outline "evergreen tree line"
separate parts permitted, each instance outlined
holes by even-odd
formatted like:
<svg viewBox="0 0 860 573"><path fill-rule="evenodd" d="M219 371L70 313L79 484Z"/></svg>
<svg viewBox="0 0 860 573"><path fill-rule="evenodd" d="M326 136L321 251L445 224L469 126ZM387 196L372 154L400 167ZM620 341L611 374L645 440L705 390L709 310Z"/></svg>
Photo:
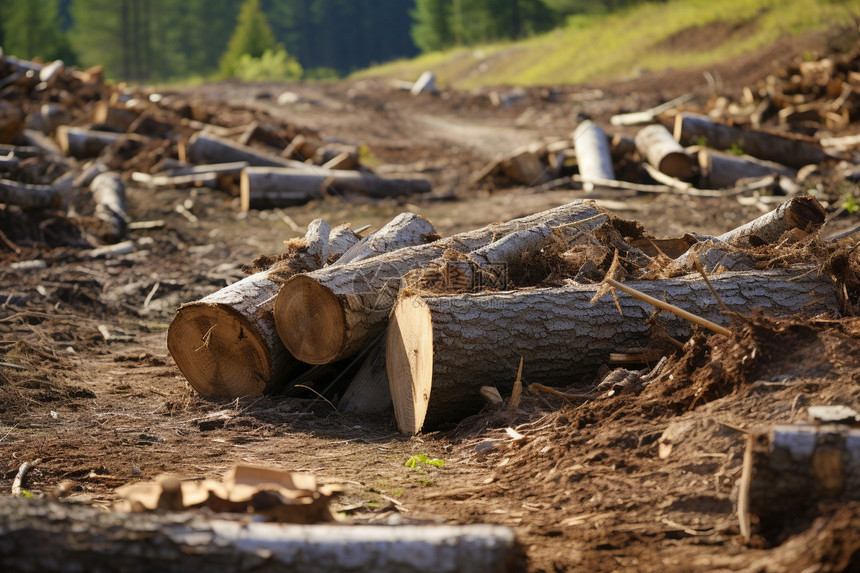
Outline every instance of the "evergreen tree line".
<svg viewBox="0 0 860 573"><path fill-rule="evenodd" d="M634 0L79 0L0 0L0 44L7 53L26 59L59 60L81 66L104 65L108 76L120 80L145 81L238 76L248 80L339 76L377 62L415 55L418 50L429 51L502 39L515 39L561 26L567 14L618 8Z"/></svg>

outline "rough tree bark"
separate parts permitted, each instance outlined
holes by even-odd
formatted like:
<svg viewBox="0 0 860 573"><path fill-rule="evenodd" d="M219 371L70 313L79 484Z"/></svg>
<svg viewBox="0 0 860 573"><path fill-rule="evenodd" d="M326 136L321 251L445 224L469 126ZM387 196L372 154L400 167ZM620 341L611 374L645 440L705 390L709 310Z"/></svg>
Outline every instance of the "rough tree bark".
<svg viewBox="0 0 860 573"><path fill-rule="evenodd" d="M609 142L605 133L602 129L592 122L587 120L581 123L573 133L573 138L580 175L584 182L583 189L590 192L594 187L593 180L616 180L609 146Z"/></svg>
<svg viewBox="0 0 860 573"><path fill-rule="evenodd" d="M387 336L386 358L388 375L398 426L405 433L417 433L424 425L457 420L480 409L482 402L478 389L485 384L495 384L503 393L511 390L520 358L524 357L523 380L550 385L566 385L591 375L609 359L609 353L646 343L652 306L619 292L616 296L624 314L620 314L609 294L594 304L590 302L600 285L589 285L490 293L438 296L408 296L400 300L394 308ZM779 316L839 311L833 281L804 269L766 271L757 274L725 273L710 278L723 301L734 310L762 309L766 314ZM630 286L722 325L729 323L718 301L697 275L679 279L630 282ZM688 323L670 314L661 315L671 336L686 337L692 332Z"/></svg>
<svg viewBox="0 0 860 573"><path fill-rule="evenodd" d="M244 161L252 166L285 167L304 170L312 170L313 166L300 162L284 158L272 153L236 143L230 140L215 135L199 132L192 136L185 145L180 147L180 157L195 164L212 164Z"/></svg>
<svg viewBox="0 0 860 573"><path fill-rule="evenodd" d="M90 186L93 198L96 204L96 217L103 222L105 226L104 237L111 242L117 242L125 236L128 222L128 217L126 211L126 202L125 187L119 174L114 172L109 172L98 175L94 178Z"/></svg>
<svg viewBox="0 0 860 573"><path fill-rule="evenodd" d="M637 133L634 140L637 150L646 158L649 163L663 173L681 179L687 179L694 174L696 160L673 138L671 133L661 124L655 124L643 128Z"/></svg>
<svg viewBox="0 0 860 573"><path fill-rule="evenodd" d="M753 532L765 535L782 531L782 522L825 500L860 500L860 430L839 424L795 424L777 426L767 429L759 428L748 435L741 480L739 484L738 511L742 536L749 538Z"/></svg>
<svg viewBox="0 0 860 573"><path fill-rule="evenodd" d="M86 158L98 156L104 148L129 137L123 133L118 133L92 130L69 126L60 126L57 130L57 139L62 155L78 158Z"/></svg>
<svg viewBox="0 0 860 573"><path fill-rule="evenodd" d="M697 150L698 161L703 186L707 188L716 189L732 187L741 179L748 178L758 178L774 174L782 175L793 178L797 175L797 171L777 163L758 160L750 156L739 156L702 148Z"/></svg>
<svg viewBox="0 0 860 573"><path fill-rule="evenodd" d="M465 254L476 250L507 234L539 225L558 226L569 223L582 222L583 229L593 228L604 222L606 212L592 203L578 200L554 209L505 223L498 223L423 245L399 250L374 259L354 262L337 268L325 269L294 277L285 283L276 297L274 314L279 335L290 352L300 360L314 364L326 364L350 356L368 344L384 330L387 318L401 286L401 278L409 271L440 260L449 248Z"/></svg>
<svg viewBox="0 0 860 573"><path fill-rule="evenodd" d="M0 203L12 205L17 205L24 208L39 208L58 207L61 201L60 188L50 185L43 185L27 184L5 179L0 179Z"/></svg>
<svg viewBox="0 0 860 573"><path fill-rule="evenodd" d="M819 163L829 157L817 142L802 137L754 130L747 130L713 122L706 116L684 112L677 115L674 128L674 138L683 145L697 145L703 138L708 147L724 150L734 147L742 149L744 153L761 159L773 161L796 168L809 164Z"/></svg>
<svg viewBox="0 0 860 573"><path fill-rule="evenodd" d="M515 570L521 553L511 528L495 525L410 525L390 526L368 525L301 525L221 519L197 513L134 513L104 512L92 507L51 501L0 497L0 568L6 571L40 571L105 573L119 571L154 571L182 573L192 570L220 573L293 571L304 572L464 573L474 571L497 573Z"/></svg>
<svg viewBox="0 0 860 573"><path fill-rule="evenodd" d="M252 208L271 208L298 204L322 197L327 193L350 194L355 193L380 198L430 192L432 186L428 180L419 178L410 178L389 179L357 171L339 170L330 170L314 166L310 172L306 166L302 169L251 167L242 171L240 182L241 207L244 212Z"/></svg>
<svg viewBox="0 0 860 573"><path fill-rule="evenodd" d="M168 349L185 377L199 393L209 396L233 397L277 391L298 362L286 352L278 336L272 314L275 297L284 280L296 272L318 268L359 241L355 234L340 227L321 234L322 225L311 224L300 252L294 255L287 266L280 265L245 278L200 300L183 305L178 311L168 330ZM411 244L412 237L404 229L433 232L432 226L424 218L404 212L377 233L389 239L377 241L376 246L386 245L390 248L398 248ZM317 246L323 234L328 247Z"/></svg>

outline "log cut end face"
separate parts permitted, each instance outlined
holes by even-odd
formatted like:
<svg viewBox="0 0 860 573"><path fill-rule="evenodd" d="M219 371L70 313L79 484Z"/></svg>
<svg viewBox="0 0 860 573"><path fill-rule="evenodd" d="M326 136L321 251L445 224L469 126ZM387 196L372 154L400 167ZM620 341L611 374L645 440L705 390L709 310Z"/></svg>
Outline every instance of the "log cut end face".
<svg viewBox="0 0 860 573"><path fill-rule="evenodd" d="M386 341L386 365L390 391L399 428L404 434L417 434L423 426L430 398L433 362L433 331L430 311L425 302L418 297L405 297L397 303L391 316Z"/></svg>
<svg viewBox="0 0 860 573"><path fill-rule="evenodd" d="M269 379L271 371L271 358L263 342L249 328L248 321L228 307L211 304L199 303L184 306L179 310L168 331L167 346L181 372L196 391L205 396L234 398L238 396L261 395Z"/></svg>
<svg viewBox="0 0 860 573"><path fill-rule="evenodd" d="M275 300L274 315L278 334L288 351L298 360L312 364L328 364L336 359L344 343L346 336L346 323L343 309L339 300L328 288L305 276L300 275L292 278L281 287Z"/></svg>

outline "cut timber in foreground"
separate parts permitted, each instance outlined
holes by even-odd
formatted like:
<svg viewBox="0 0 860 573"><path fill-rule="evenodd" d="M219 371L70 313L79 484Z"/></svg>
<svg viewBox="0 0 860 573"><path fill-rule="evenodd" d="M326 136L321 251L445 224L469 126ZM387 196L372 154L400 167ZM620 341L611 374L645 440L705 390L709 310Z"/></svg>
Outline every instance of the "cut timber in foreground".
<svg viewBox="0 0 860 573"><path fill-rule="evenodd" d="M168 349L185 377L198 392L206 396L234 397L276 391L298 362L286 352L278 337L272 315L274 299L283 281L296 272L318 268L349 250L351 257L376 255L384 250L404 247L435 231L426 219L410 213L403 213L375 234L376 241L363 241L356 246L358 253L350 248L358 242L358 237L347 229L311 224L298 252L290 254L286 266L279 265L248 277L200 300L187 304L180 308L168 331Z"/></svg>
<svg viewBox="0 0 860 573"><path fill-rule="evenodd" d="M487 383L500 383L500 391L510 392L520 357L524 357L524 379L549 385L571 385L581 376L591 375L607 361L610 353L647 342L652 306L618 292L621 315L610 296L591 304L599 285L576 286L478 294L404 297L395 307L387 336L386 358L388 377L399 429L406 434L418 433L423 426L458 420L481 409L480 387ZM770 316L813 315L824 312L839 312L833 281L804 268L745 273L723 273L710 279L721 299L732 309L760 308ZM678 279L632 282L630 286L681 307L720 325L729 323L721 306L699 276ZM691 334L690 324L672 315L662 316L670 336L684 338Z"/></svg>
<svg viewBox="0 0 860 573"><path fill-rule="evenodd" d="M498 223L423 245L399 250L374 259L316 271L294 277L285 283L277 295L274 312L278 333L290 353L300 360L313 364L326 364L352 355L371 343L383 330L401 285L401 277L409 271L441 260L449 249L467 253L483 247L497 239L513 232L541 225L557 226L579 222L586 231L605 222L607 213L591 203L579 200L544 212L505 223Z"/></svg>

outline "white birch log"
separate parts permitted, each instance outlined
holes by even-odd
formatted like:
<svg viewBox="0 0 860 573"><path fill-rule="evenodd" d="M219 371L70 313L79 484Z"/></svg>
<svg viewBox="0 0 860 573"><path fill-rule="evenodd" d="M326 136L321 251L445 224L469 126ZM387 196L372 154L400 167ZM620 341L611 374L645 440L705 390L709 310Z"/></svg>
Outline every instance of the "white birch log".
<svg viewBox="0 0 860 573"><path fill-rule="evenodd" d="M645 344L650 327L648 321L655 308L621 292L616 293L622 314L609 294L592 305L591 301L600 285L577 286L457 295L404 297L395 305L387 335L386 358L388 377L398 426L403 433L414 434L427 425L455 422L480 410L483 401L479 391L482 385L496 385L503 394L511 392L520 358L524 358L523 380L558 386L589 382L598 368L609 360L610 353ZM815 315L824 312L839 313L835 286L830 279L804 268L766 271L758 273L724 273L710 278L713 286L730 309L748 313L756 307L771 316ZM630 282L629 286L721 325L730 323L718 301L697 274L678 279ZM691 325L672 314L661 314L670 335L678 338L690 336Z"/></svg>
<svg viewBox="0 0 860 573"><path fill-rule="evenodd" d="M384 330L387 318L401 286L401 279L407 272L441 259L449 248L465 253L476 250L507 234L539 225L557 226L580 222L583 230L594 229L605 221L605 212L592 203L578 200L557 208L505 223L498 223L423 245L400 250L369 260L353 262L336 268L324 269L291 278L279 291L275 304L275 320L280 337L291 353L302 361L314 364L325 364L350 356L368 344Z"/></svg>
<svg viewBox="0 0 860 573"><path fill-rule="evenodd" d="M615 180L613 165L607 137L603 130L591 121L586 121L581 123L573 133L573 138L579 169L579 173L584 182L583 187L584 191L593 191L594 185L593 180Z"/></svg>
<svg viewBox="0 0 860 573"><path fill-rule="evenodd" d="M105 225L104 235L110 242L117 242L125 236L128 222L128 217L126 211L126 202L125 187L119 174L111 172L98 175L94 178L90 187L93 199L96 204L95 214Z"/></svg>

